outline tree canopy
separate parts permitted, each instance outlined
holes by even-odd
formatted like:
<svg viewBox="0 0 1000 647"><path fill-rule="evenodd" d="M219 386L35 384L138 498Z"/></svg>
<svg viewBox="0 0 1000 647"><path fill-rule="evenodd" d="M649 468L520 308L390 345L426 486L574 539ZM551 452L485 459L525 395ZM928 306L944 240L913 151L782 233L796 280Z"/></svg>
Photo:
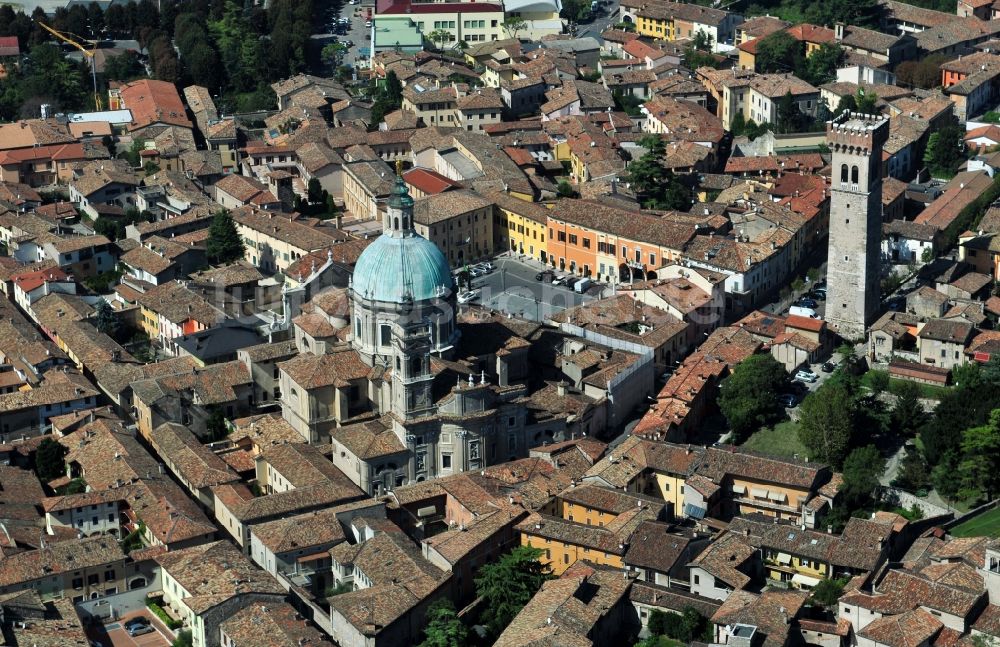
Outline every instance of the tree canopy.
<svg viewBox="0 0 1000 647"><path fill-rule="evenodd" d="M36 452L35 461L35 468L38 476L44 483L66 475L66 470L64 458L68 450L61 444L52 438L47 436L40 443Z"/></svg>
<svg viewBox="0 0 1000 647"><path fill-rule="evenodd" d="M462 647L468 643L468 630L459 617L451 601L446 598L442 598L432 603L428 608L425 620L424 634L425 638L417 647Z"/></svg>
<svg viewBox="0 0 1000 647"><path fill-rule="evenodd" d="M932 132L928 140L923 160L932 175L939 178L949 178L953 176L962 162L966 160L964 139L965 131L953 118L948 124Z"/></svg>
<svg viewBox="0 0 1000 647"><path fill-rule="evenodd" d="M625 177L639 196L643 206L652 209L670 209L687 211L691 205L691 190L677 178L671 170L664 168L662 163L666 152L666 145L658 135L647 135L638 142L647 152L631 164Z"/></svg>
<svg viewBox="0 0 1000 647"><path fill-rule="evenodd" d="M209 260L214 263L228 263L242 258L245 252L244 243L237 230L235 223L229 213L223 209L215 214L210 226L208 239L206 245L206 253Z"/></svg>
<svg viewBox="0 0 1000 647"><path fill-rule="evenodd" d="M540 549L527 546L518 546L495 562L483 565L479 570L475 581L477 593L483 600L482 620L493 635L499 635L551 575L550 568L539 561L543 553Z"/></svg>
<svg viewBox="0 0 1000 647"><path fill-rule="evenodd" d="M718 400L719 406L738 442L743 440L752 432L763 426L772 424L781 418L783 410L777 399L789 380L783 366L768 353L751 355L734 367L732 374L722 382Z"/></svg>

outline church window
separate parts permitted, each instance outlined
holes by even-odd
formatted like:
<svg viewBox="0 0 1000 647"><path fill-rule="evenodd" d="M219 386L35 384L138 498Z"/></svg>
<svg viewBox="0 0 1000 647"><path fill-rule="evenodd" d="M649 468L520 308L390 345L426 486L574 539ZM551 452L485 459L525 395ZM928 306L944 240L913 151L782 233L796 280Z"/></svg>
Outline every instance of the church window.
<svg viewBox="0 0 1000 647"><path fill-rule="evenodd" d="M380 344L386 346L390 344L391 340L391 326L388 324L380 324Z"/></svg>
<svg viewBox="0 0 1000 647"><path fill-rule="evenodd" d="M848 180L848 167L846 164L842 164L841 171L841 182L845 184Z"/></svg>
<svg viewBox="0 0 1000 647"><path fill-rule="evenodd" d="M852 184L857 184L859 180L859 170L856 165L852 166L851 173L851 180Z"/></svg>

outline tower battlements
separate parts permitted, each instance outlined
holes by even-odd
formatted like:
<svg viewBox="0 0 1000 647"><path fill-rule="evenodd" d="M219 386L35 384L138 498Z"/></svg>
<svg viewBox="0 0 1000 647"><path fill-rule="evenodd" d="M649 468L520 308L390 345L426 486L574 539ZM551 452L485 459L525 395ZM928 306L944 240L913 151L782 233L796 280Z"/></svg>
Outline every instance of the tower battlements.
<svg viewBox="0 0 1000 647"><path fill-rule="evenodd" d="M833 119L827 122L827 141L832 150L860 154L869 154L873 149L882 147L888 139L889 133L889 119L881 115L873 115L855 112L845 111Z"/></svg>

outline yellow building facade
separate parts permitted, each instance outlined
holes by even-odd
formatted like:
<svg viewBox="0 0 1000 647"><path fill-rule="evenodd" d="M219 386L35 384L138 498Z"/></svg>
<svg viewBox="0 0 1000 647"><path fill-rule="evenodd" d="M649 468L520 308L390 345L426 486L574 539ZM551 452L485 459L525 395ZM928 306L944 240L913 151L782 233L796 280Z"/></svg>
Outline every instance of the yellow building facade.
<svg viewBox="0 0 1000 647"><path fill-rule="evenodd" d="M623 568L622 555L607 552L594 548L522 533L521 538L521 545L533 547L543 551L539 561L551 568L552 574L559 576L579 559L584 559L593 563L618 568Z"/></svg>

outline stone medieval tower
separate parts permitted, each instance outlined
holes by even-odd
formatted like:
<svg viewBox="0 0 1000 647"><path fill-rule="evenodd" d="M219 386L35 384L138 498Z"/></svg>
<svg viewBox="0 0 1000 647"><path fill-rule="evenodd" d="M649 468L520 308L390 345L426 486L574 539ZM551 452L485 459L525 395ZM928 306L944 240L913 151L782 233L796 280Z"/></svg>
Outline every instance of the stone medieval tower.
<svg viewBox="0 0 1000 647"><path fill-rule="evenodd" d="M839 335L848 340L863 339L867 328L877 314L880 298L880 263L882 204L881 159L883 146L889 135L889 121L884 116L845 112L827 123L827 142L832 152L832 179L827 276L828 290L825 319Z"/></svg>

